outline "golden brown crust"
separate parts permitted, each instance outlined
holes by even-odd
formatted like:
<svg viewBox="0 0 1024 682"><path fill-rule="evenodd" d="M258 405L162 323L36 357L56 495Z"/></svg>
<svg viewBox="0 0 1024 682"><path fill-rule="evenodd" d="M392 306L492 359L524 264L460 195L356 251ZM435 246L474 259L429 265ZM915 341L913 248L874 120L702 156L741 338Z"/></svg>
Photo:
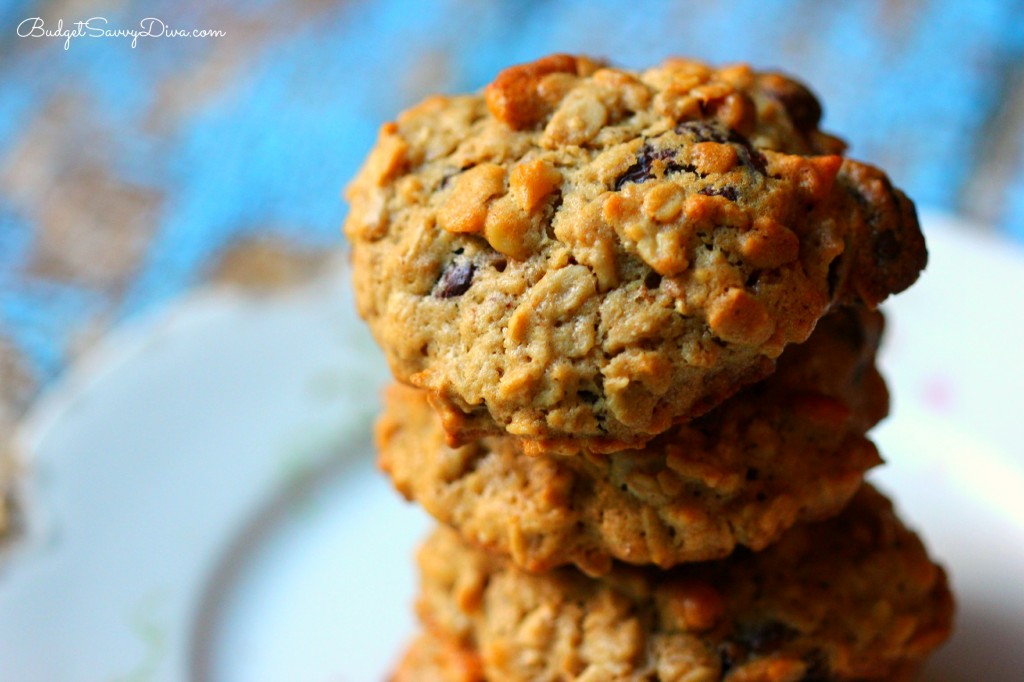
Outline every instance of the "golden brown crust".
<svg viewBox="0 0 1024 682"><path fill-rule="evenodd" d="M641 445L659 433L708 410L742 385L765 377L786 344L805 341L819 318L838 303L874 304L913 281L924 262L924 245L911 206L878 171L841 157L842 143L816 129L820 108L805 87L775 74L756 73L743 66L716 69L677 59L640 73L599 66L590 60L559 55L504 71L482 96L432 97L383 127L380 139L348 191L351 209L344 229L352 245L357 302L399 379L429 391L455 444L489 433L506 432L531 441L530 451L571 447L607 452Z"/></svg>
<svg viewBox="0 0 1024 682"><path fill-rule="evenodd" d="M597 63L587 58L563 54L555 54L527 63L510 67L500 72L493 82L486 87L484 93L488 109L492 116L514 129L522 129L533 125L545 117L556 106L559 93L554 88L544 88L544 77L550 74L562 73L577 76L588 76L598 67Z"/></svg>
<svg viewBox="0 0 1024 682"><path fill-rule="evenodd" d="M882 325L881 314L845 309L827 316L808 342L786 349L776 373L761 383L748 387L703 417L662 434L642 449L594 455L548 453L529 457L512 437L492 437L455 449L446 446L444 430L421 391L399 385L389 388L376 432L381 466L402 494L422 504L436 518L455 527L468 541L506 554L525 570L542 571L571 562L592 575L608 571L612 560L663 566L725 557L739 544L759 551L795 523L837 514L860 485L864 472L881 461L865 432L887 414L887 391L873 363Z"/></svg>
<svg viewBox="0 0 1024 682"><path fill-rule="evenodd" d="M918 222L914 204L900 191L894 188L884 173L872 167L861 164L849 164L840 180L847 188L848 193L867 209L857 216L866 223L859 229L864 235L864 246L853 255L855 262L849 265L852 275L849 279L850 296L868 306L876 306L890 293L898 293L912 285L927 263L927 253L922 233L917 229L907 229Z"/></svg>
<svg viewBox="0 0 1024 682"><path fill-rule="evenodd" d="M488 679L538 682L571 680L781 682L808 680L909 680L926 656L949 636L954 608L943 570L931 562L918 538L900 523L886 498L866 486L840 516L825 522L795 527L777 544L760 553L741 552L721 562L687 565L664 571L618 566L605 578L593 579L568 568L541 575L521 572L502 557L468 547L449 529L438 530L419 553L423 578L419 614L427 627L478 653Z"/></svg>
<svg viewBox="0 0 1024 682"><path fill-rule="evenodd" d="M485 682L479 657L476 653L436 633L425 632L414 640L404 654L389 682Z"/></svg>

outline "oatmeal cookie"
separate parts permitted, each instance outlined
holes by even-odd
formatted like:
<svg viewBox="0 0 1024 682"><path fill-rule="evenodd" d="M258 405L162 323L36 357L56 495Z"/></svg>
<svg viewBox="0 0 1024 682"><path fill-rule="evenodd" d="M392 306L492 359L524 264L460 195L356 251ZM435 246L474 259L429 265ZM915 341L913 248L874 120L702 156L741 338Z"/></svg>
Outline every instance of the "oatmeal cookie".
<svg viewBox="0 0 1024 682"><path fill-rule="evenodd" d="M874 445L863 434L887 414L888 392L873 363L882 327L881 313L842 309L825 317L807 343L789 347L780 358L777 371L763 382L749 386L706 415L662 434L640 449L609 454L525 455L515 438L497 435L454 449L445 445L444 430L421 390L395 384L388 392L376 432L380 465L407 499L415 500L439 520L456 528L468 542L510 555L520 567L537 572L571 562L592 576L608 571L613 559L635 564L669 565L725 557L739 544L760 551L795 523L836 515L861 485L864 472L881 461Z"/></svg>
<svg viewBox="0 0 1024 682"><path fill-rule="evenodd" d="M927 256L913 205L880 171L843 157L843 143L817 129L821 106L805 87L782 76L739 66L717 69L677 59L640 73L607 67L586 58L556 55L505 70L481 94L430 98L382 127L377 144L347 191L350 209L344 228L351 245L357 307L381 345L397 378L428 391L454 444L502 430L528 440L527 449L579 447L608 452L638 446L675 424L700 415L747 383L766 377L786 344L805 341L820 318L837 304L854 303L870 307L914 282Z"/></svg>
<svg viewBox="0 0 1024 682"><path fill-rule="evenodd" d="M593 579L568 567L541 575L522 572L503 557L469 547L451 529L438 530L419 553L423 587L417 609L426 627L479 652L486 678L507 681L617 680L642 682L791 682L817 680L909 680L924 658L949 636L954 606L943 570L931 562L919 539L899 522L886 498L865 485L843 513L828 521L794 527L778 543L760 553L741 551L723 561L681 566L667 571L618 566L604 578Z"/></svg>
<svg viewBox="0 0 1024 682"><path fill-rule="evenodd" d="M485 682L479 658L474 652L436 634L427 632L420 635L415 639L406 651L392 677L390 682Z"/></svg>

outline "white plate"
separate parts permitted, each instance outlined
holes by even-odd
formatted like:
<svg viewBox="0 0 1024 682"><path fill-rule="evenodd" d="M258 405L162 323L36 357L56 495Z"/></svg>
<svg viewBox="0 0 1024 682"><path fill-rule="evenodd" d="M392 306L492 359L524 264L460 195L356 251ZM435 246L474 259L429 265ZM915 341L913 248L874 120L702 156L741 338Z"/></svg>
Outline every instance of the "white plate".
<svg viewBox="0 0 1024 682"><path fill-rule="evenodd" d="M0 574L0 678L10 682L62 681L339 682L382 679L414 627L410 609L415 581L411 553L430 524L418 510L403 503L374 470L368 432L388 370L354 313L341 267L329 279L292 293L257 300L215 291L194 295L164 314L114 334L37 406L21 437L34 471L28 486L30 528ZM966 238L941 218L927 218L931 265L917 287L896 299L884 361L894 395L893 417L876 433L890 464L872 478L892 493L909 523L923 532L934 554L949 567L960 602L957 635L930 665L925 680L1019 681L1024 657L1024 456L1018 443L1021 367L1017 345L1024 337L1024 320L992 292L1024 290L1022 257L976 237Z"/></svg>

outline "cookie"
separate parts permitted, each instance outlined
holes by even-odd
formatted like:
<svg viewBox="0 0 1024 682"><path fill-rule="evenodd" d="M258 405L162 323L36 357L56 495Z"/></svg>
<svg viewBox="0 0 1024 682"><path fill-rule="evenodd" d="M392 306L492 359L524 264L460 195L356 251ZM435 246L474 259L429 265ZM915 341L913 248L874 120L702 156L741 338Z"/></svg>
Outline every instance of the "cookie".
<svg viewBox="0 0 1024 682"><path fill-rule="evenodd" d="M614 69L581 57L558 55L503 71L483 94L430 98L382 127L377 144L347 191L350 208L344 230L350 242L357 304L399 379L428 391L454 445L503 431L527 440L526 449L584 447L593 452L637 447L675 424L702 414L746 384L766 377L785 345L806 340L819 319L837 304L854 303L870 307L913 283L927 258L913 205L879 170L842 157L842 142L816 129L821 108L806 87L784 77L739 66L715 70L694 62L673 60L641 73Z"/></svg>
<svg viewBox="0 0 1024 682"><path fill-rule="evenodd" d="M427 632L418 636L408 648L389 682L485 682L479 658L476 653L436 634Z"/></svg>
<svg viewBox="0 0 1024 682"><path fill-rule="evenodd" d="M899 522L886 498L866 485L842 514L828 521L794 527L780 542L760 553L742 551L723 561L681 566L667 571L620 566L598 580L567 567L541 576L521 571L503 557L467 546L452 530L438 529L421 550L422 591L417 610L426 627L479 653L487 679L534 682L579 680L776 682L910 679L925 657L950 635L953 605L943 570L931 562L919 539Z"/></svg>
<svg viewBox="0 0 1024 682"><path fill-rule="evenodd" d="M454 527L471 543L507 554L521 567L536 572L572 562L590 575L607 572L613 559L635 564L669 565L725 557L739 544L760 551L794 523L835 515L860 486L864 472L881 461L874 446L863 434L887 413L888 393L873 363L882 327L882 314L845 308L826 316L806 343L789 347L780 358L777 371L763 382L749 386L706 415L658 436L642 449L609 454L525 455L514 437L496 436L454 449L446 445L444 431L421 390L395 385L388 392L376 432L380 466L406 498L417 501L439 520Z"/></svg>

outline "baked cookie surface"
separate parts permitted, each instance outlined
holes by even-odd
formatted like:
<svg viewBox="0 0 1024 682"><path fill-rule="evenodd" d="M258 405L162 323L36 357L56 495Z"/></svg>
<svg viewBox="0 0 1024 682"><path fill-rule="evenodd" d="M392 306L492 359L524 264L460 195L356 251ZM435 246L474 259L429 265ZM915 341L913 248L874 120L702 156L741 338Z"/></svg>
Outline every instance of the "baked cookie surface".
<svg viewBox="0 0 1024 682"><path fill-rule="evenodd" d="M347 191L350 207L344 230L351 244L357 304L400 380L428 390L453 444L502 430L526 440L528 450L576 447L609 452L638 446L673 425L704 413L743 385L765 377L786 344L805 341L820 318L837 303L873 305L914 282L927 257L912 203L876 169L842 157L843 143L817 129L821 108L811 93L793 80L739 66L717 70L676 59L641 73L609 68L588 59L558 55L504 70L482 95L429 98L382 128L377 144Z"/></svg>
<svg viewBox="0 0 1024 682"><path fill-rule="evenodd" d="M640 449L609 454L525 455L517 439L498 435L458 448L447 447L442 426L421 390L394 384L388 391L376 431L380 465L404 496L419 503L438 520L456 528L469 543L509 555L520 567L537 572L572 562L591 575L608 571L613 559L634 564L657 564L661 567L725 557L739 544L760 551L795 523L836 515L861 484L864 472L881 461L875 447L863 434L887 414L888 393L873 363L883 325L881 313L841 309L825 317L806 343L789 347L780 358L777 371L762 382L747 387L704 416L669 430Z"/></svg>
<svg viewBox="0 0 1024 682"><path fill-rule="evenodd" d="M479 658L475 653L429 631L420 635L408 646L389 682L485 682Z"/></svg>
<svg viewBox="0 0 1024 682"><path fill-rule="evenodd" d="M421 550L422 591L417 609L426 627L479 653L485 677L495 680L536 682L578 680L782 682L821 680L909 680L926 656L949 636L954 608L943 570L931 562L919 539L898 521L887 499L866 485L842 514L828 521L792 528L780 542L760 553L740 552L724 561L687 565L664 571L618 566L606 577L595 580L567 567L541 576L523 572L502 557L466 546L452 530L438 529Z"/></svg>

